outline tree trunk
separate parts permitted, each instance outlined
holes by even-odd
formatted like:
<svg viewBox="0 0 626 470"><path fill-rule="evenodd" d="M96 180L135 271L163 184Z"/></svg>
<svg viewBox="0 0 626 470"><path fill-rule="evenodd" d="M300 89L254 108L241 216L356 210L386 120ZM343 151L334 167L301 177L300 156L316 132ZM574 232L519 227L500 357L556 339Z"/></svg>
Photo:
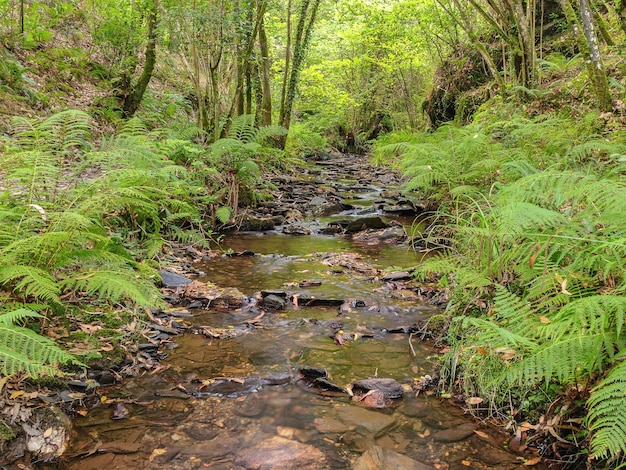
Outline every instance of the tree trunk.
<svg viewBox="0 0 626 470"><path fill-rule="evenodd" d="M620 20L622 30L626 35L626 0L621 0L617 9Z"/></svg>
<svg viewBox="0 0 626 470"><path fill-rule="evenodd" d="M294 45L293 64L291 69L285 102L284 111L281 117L281 125L287 129L289 129L299 75L305 56L320 2L320 0L314 0L310 9L310 14L308 13L309 7L309 0L303 0L303 3L296 34L296 40Z"/></svg>
<svg viewBox="0 0 626 470"><path fill-rule="evenodd" d="M598 103L598 107L605 112L609 112L613 110L613 104L608 85L606 74L603 67L602 60L594 28L591 12L586 0L579 0L580 11L583 29L587 44L590 63L588 68Z"/></svg>
<svg viewBox="0 0 626 470"><path fill-rule="evenodd" d="M156 62L157 21L157 4L153 3L148 11L147 26L148 24L148 42L146 48L144 65L142 73L137 82L133 87L129 94L126 95L122 107L124 117L128 118L133 116L139 107L152 75Z"/></svg>
<svg viewBox="0 0 626 470"><path fill-rule="evenodd" d="M259 44L261 67L261 88L262 92L261 115L261 125L267 126L272 124L272 102L270 76L270 65L271 67L269 52L267 37L264 25L264 20L262 17L259 29Z"/></svg>

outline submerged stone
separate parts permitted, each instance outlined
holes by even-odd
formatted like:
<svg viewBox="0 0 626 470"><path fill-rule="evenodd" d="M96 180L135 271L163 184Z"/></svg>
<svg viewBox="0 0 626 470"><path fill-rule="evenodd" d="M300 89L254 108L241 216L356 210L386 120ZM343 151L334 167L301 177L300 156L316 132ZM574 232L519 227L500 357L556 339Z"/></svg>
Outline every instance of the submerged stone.
<svg viewBox="0 0 626 470"><path fill-rule="evenodd" d="M414 470L434 470L434 467L429 466L389 449L385 449L379 446L373 446L355 462L352 468L354 470L372 470L391 469Z"/></svg>
<svg viewBox="0 0 626 470"><path fill-rule="evenodd" d="M458 426L440 431L433 434L433 440L440 442L455 442L463 440L468 438L474 435L474 431L477 427L472 423L466 423Z"/></svg>
<svg viewBox="0 0 626 470"><path fill-rule="evenodd" d="M313 446L281 437L276 436L260 442L256 445L239 451L234 464L250 469L270 469L293 470L317 470L329 467L324 452Z"/></svg>

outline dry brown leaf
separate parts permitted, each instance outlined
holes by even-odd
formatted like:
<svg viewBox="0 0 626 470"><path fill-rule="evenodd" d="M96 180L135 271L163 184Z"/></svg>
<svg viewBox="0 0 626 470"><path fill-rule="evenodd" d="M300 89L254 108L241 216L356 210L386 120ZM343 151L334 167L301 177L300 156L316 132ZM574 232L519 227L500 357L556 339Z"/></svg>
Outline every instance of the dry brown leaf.
<svg viewBox="0 0 626 470"><path fill-rule="evenodd" d="M548 318L544 316L539 316L538 318L541 323L545 323L546 324L551 322L552 321Z"/></svg>
<svg viewBox="0 0 626 470"><path fill-rule="evenodd" d="M44 431L43 436L44 439L47 439L52 435L53 429L51 426Z"/></svg>
<svg viewBox="0 0 626 470"><path fill-rule="evenodd" d="M536 457L526 461L523 465L526 466L533 466L541 462L542 461L541 457Z"/></svg>
<svg viewBox="0 0 626 470"><path fill-rule="evenodd" d="M474 430L474 433L480 437L486 439L490 439L490 436L486 433L478 430Z"/></svg>
<svg viewBox="0 0 626 470"><path fill-rule="evenodd" d="M465 402L470 405L477 405L483 402L484 401L482 398L478 397L470 397L466 399Z"/></svg>

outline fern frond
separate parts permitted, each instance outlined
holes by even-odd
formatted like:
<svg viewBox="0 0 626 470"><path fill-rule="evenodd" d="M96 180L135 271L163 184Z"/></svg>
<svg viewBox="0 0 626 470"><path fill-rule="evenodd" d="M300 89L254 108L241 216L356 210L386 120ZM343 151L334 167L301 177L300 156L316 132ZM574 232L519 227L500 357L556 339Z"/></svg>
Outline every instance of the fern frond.
<svg viewBox="0 0 626 470"><path fill-rule="evenodd" d="M79 273L73 277L63 280L60 284L65 291L79 291L91 295L96 296L100 299L116 302L126 299L140 306L149 307L160 304L161 300L160 294L154 283L146 279L139 277L135 271L119 266L115 271L102 268L97 268L88 272Z"/></svg>
<svg viewBox="0 0 626 470"><path fill-rule="evenodd" d="M608 376L593 389L592 394L587 403L589 410L587 422L591 432L591 457L604 459L613 456L626 453L626 361L622 361L612 368Z"/></svg>
<svg viewBox="0 0 626 470"><path fill-rule="evenodd" d="M33 377L44 375L58 375L57 365L72 362L76 362L74 357L60 349L54 342L40 335L29 329L11 324L13 319L41 316L35 312L28 313L22 312L10 312L0 316L0 370L3 376L8 376L23 371Z"/></svg>
<svg viewBox="0 0 626 470"><path fill-rule="evenodd" d="M604 359L608 355L612 356L614 352L606 350L605 345L612 342L610 336L605 334L585 334L581 332L565 337L549 341L537 349L531 354L515 362L505 375L508 382L521 385L528 384L534 384L541 381L548 383L555 378L562 383L569 383L577 378L597 370L601 369Z"/></svg>
<svg viewBox="0 0 626 470"><path fill-rule="evenodd" d="M55 278L45 271L35 267L23 265L12 265L8 266L0 266L0 284L11 286L13 290L22 295L29 296L31 295L37 299L57 303L59 302L60 288Z"/></svg>
<svg viewBox="0 0 626 470"><path fill-rule="evenodd" d="M246 115L241 115L234 118L229 129L228 134L229 139L237 140L243 143L255 142L257 137L257 130L255 126L255 117L251 114L244 114Z"/></svg>

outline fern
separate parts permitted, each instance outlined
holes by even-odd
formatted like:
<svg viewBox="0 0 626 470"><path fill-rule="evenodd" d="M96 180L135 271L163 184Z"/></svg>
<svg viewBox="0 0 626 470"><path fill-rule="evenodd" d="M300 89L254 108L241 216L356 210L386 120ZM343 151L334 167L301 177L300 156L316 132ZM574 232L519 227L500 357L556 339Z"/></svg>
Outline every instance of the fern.
<svg viewBox="0 0 626 470"><path fill-rule="evenodd" d="M63 351L53 342L29 329L14 325L15 321L31 318L42 318L38 313L25 309L15 310L0 315L0 371L5 377L20 372L25 372L30 376L35 377L43 375L58 375L58 365L70 362L78 363L73 356Z"/></svg>
<svg viewBox="0 0 626 470"><path fill-rule="evenodd" d="M135 304L145 307L152 307L161 303L160 295L153 282L147 279L138 276L136 272L122 266L115 266L115 270L99 268L77 274L61 282L60 285L66 290L77 291L96 296L100 299L115 302L119 302L124 299L130 300Z"/></svg>
<svg viewBox="0 0 626 470"><path fill-rule="evenodd" d="M592 434L591 445L591 457L603 459L626 453L626 362L622 360L613 368L606 378L597 385L587 403L590 411L586 419ZM624 350L619 356L625 355Z"/></svg>
<svg viewBox="0 0 626 470"><path fill-rule="evenodd" d="M10 266L0 266L0 285L9 285L18 295L31 296L41 300L55 303L59 303L59 295L61 290L55 278L45 271L36 267L21 265L14 265Z"/></svg>

